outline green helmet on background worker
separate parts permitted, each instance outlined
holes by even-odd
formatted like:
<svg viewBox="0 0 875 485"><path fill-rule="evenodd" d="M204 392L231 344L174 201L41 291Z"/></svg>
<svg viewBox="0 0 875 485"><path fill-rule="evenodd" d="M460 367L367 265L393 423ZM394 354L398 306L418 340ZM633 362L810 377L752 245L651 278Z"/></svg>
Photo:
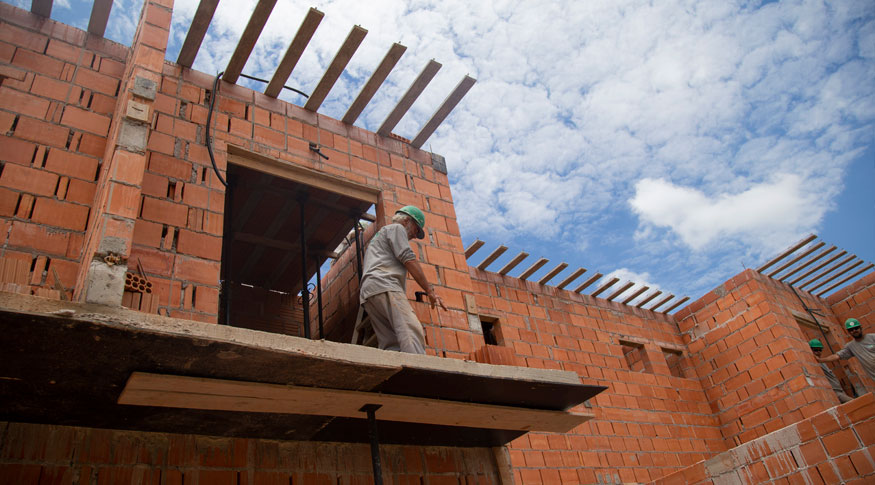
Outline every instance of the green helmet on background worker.
<svg viewBox="0 0 875 485"><path fill-rule="evenodd" d="M418 208L412 205L408 205L401 208L396 211L396 213L403 213L411 217L417 226L418 227L417 234L418 239L424 239L424 233L425 217L422 211Z"/></svg>
<svg viewBox="0 0 875 485"><path fill-rule="evenodd" d="M820 340L815 338L816 339L812 339L809 341L809 345L811 349L823 349L823 345Z"/></svg>
<svg viewBox="0 0 875 485"><path fill-rule="evenodd" d="M861 326L860 322L856 319L854 318L850 318L845 321L845 326L846 330L850 330L854 328L857 328Z"/></svg>

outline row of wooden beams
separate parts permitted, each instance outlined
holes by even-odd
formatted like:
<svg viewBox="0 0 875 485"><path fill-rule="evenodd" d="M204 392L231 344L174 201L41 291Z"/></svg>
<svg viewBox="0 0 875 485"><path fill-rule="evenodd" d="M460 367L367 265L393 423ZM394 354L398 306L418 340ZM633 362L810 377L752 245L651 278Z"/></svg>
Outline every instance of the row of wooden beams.
<svg viewBox="0 0 875 485"><path fill-rule="evenodd" d="M662 292L661 290L657 290L648 296L636 305L636 308L641 308L646 304L648 303L656 297L663 293Z"/></svg>
<svg viewBox="0 0 875 485"><path fill-rule="evenodd" d="M686 296L676 302L668 308L662 312L662 313L666 314L673 310L684 303L690 299L688 296Z"/></svg>
<svg viewBox="0 0 875 485"><path fill-rule="evenodd" d="M563 289L580 276L586 272L586 269L582 268L579 268L560 283L556 288Z"/></svg>
<svg viewBox="0 0 875 485"><path fill-rule="evenodd" d="M505 275L518 265L522 261L530 255L525 252L521 252L516 256L514 258L498 271L498 274Z"/></svg>
<svg viewBox="0 0 875 485"><path fill-rule="evenodd" d="M476 82L476 80L467 74L447 97L425 125L422 128L412 141L411 145L416 148L420 148L424 143L435 131Z"/></svg>
<svg viewBox="0 0 875 485"><path fill-rule="evenodd" d="M259 0L235 49L224 72L223 80L230 83L236 83L264 27L277 0Z"/></svg>
<svg viewBox="0 0 875 485"><path fill-rule="evenodd" d="M564 433L592 418L591 414L463 402L356 391L236 381L133 372L118 399L118 404L224 411L310 415L365 419L366 415L361 410L364 405L374 404L379 406L376 416L379 420L447 426L523 431L538 431Z"/></svg>
<svg viewBox="0 0 875 485"><path fill-rule="evenodd" d="M525 280L539 269L546 264L549 260L545 258L541 258L517 277L521 280Z"/></svg>
<svg viewBox="0 0 875 485"><path fill-rule="evenodd" d="M580 285L576 288L574 290L575 293L581 293L585 289L590 286L604 275L598 272L597 273L585 281Z"/></svg>
<svg viewBox="0 0 875 485"><path fill-rule="evenodd" d="M32 0L31 11L33 14L48 18L52 17L51 16L51 12L53 4L53 0Z"/></svg>
<svg viewBox="0 0 875 485"><path fill-rule="evenodd" d="M104 36L113 2L112 0L95 0L92 9L87 30L90 34L96 35L102 37Z"/></svg>
<svg viewBox="0 0 875 485"><path fill-rule="evenodd" d="M849 266L834 274L828 278L820 282L815 286L809 289L808 292L813 292L837 278L843 275L849 271L863 263L863 260L858 260L853 264Z"/></svg>
<svg viewBox="0 0 875 485"><path fill-rule="evenodd" d="M568 263L561 263L551 270L538 281L539 284L544 285L554 277L568 266Z"/></svg>
<svg viewBox="0 0 875 485"><path fill-rule="evenodd" d="M865 273L875 267L875 264L870 263L870 264L847 277L828 288L817 295L819 297L829 293L847 282Z"/></svg>
<svg viewBox="0 0 875 485"><path fill-rule="evenodd" d="M351 30L344 42L338 51L304 106L306 110L314 112L317 111L337 80L343 72L351 58L362 42L368 31L360 26L356 25Z"/></svg>
<svg viewBox="0 0 875 485"><path fill-rule="evenodd" d="M480 263L477 267L480 270L484 270L506 251L508 248L502 245L496 249Z"/></svg>
<svg viewBox="0 0 875 485"><path fill-rule="evenodd" d="M177 64L190 68L194 62L215 12L220 0L200 0L200 1L177 59Z"/></svg>
<svg viewBox="0 0 875 485"><path fill-rule="evenodd" d="M265 90L265 95L275 98L278 97L282 89L311 39L325 14L314 8L310 8L307 14L299 27L295 36L286 51L279 65Z"/></svg>
<svg viewBox="0 0 875 485"><path fill-rule="evenodd" d="M814 245L813 245L808 249L780 266L766 276L772 277L796 263L821 247L825 245L825 243L821 241Z"/></svg>
<svg viewBox="0 0 875 485"><path fill-rule="evenodd" d="M627 305L636 298L645 292L649 289L649 286L643 286L634 292L622 302L622 303Z"/></svg>
<svg viewBox="0 0 875 485"><path fill-rule="evenodd" d="M596 297L600 294L619 281L619 278L614 277L605 284L600 287L590 294L590 296Z"/></svg>
<svg viewBox="0 0 875 485"><path fill-rule="evenodd" d="M831 252L837 249L837 246L834 245L829 248L822 251L805 262L797 266L780 278L780 281L784 282L787 279L803 269L816 262Z"/></svg>
<svg viewBox="0 0 875 485"><path fill-rule="evenodd" d="M791 285L791 286L806 278L817 271L843 256L848 253L844 250L843 250L829 258L825 261L803 274L788 283Z"/></svg>
<svg viewBox="0 0 875 485"><path fill-rule="evenodd" d="M813 284L817 281L822 278L826 275L834 271L853 260L855 257L855 255L851 254L844 258L815 275L808 280L799 285L799 289L804 289L808 286Z"/></svg>
<svg viewBox="0 0 875 485"><path fill-rule="evenodd" d="M354 101L350 106L342 119L343 122L350 125L354 124L366 106L376 93L379 88L385 81L392 70L405 52L407 47L398 43L394 43L384 57L380 64L362 88L362 89Z"/></svg>
<svg viewBox="0 0 875 485"><path fill-rule="evenodd" d="M607 298L608 301L613 301L613 299L618 297L624 292L633 286L634 286L635 282L629 281L623 285L617 290L608 297Z"/></svg>
<svg viewBox="0 0 875 485"><path fill-rule="evenodd" d="M436 74L442 65L432 59L424 68L413 83L408 89L378 129L377 133L382 136L388 136Z"/></svg>
<svg viewBox="0 0 875 485"><path fill-rule="evenodd" d="M470 258L470 257L484 245L484 241L478 239L473 242L468 248L466 248L464 252L466 259Z"/></svg>
<svg viewBox="0 0 875 485"><path fill-rule="evenodd" d="M770 267L778 262L790 254L814 240L818 236L811 234L806 237L783 252L774 258L757 269L757 271L762 273L764 270Z"/></svg>
<svg viewBox="0 0 875 485"><path fill-rule="evenodd" d="M655 310L669 301L674 298L674 294L669 294L669 295L649 308L650 311L655 311Z"/></svg>

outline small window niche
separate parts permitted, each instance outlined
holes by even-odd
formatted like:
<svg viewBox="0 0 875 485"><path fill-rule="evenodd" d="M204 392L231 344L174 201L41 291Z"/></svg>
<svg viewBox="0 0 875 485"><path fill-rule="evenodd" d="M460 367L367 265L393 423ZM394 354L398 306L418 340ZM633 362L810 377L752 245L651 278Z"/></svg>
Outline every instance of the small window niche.
<svg viewBox="0 0 875 485"><path fill-rule="evenodd" d="M663 353L670 373L673 377L686 378L682 370L683 362L683 353L679 350L666 348L662 348Z"/></svg>
<svg viewBox="0 0 875 485"><path fill-rule="evenodd" d="M479 315L479 319L484 341L488 345L503 345L503 340L500 333L499 318L485 315Z"/></svg>
<svg viewBox="0 0 875 485"><path fill-rule="evenodd" d="M634 372L644 372L653 373L652 368L645 352L643 344L622 340L618 342L621 346L628 368Z"/></svg>

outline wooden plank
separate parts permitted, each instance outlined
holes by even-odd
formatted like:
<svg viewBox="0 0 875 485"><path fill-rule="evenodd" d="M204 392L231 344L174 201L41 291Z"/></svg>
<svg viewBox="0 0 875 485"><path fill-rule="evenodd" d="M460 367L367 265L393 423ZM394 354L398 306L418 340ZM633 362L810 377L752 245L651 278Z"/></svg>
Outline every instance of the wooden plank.
<svg viewBox="0 0 875 485"><path fill-rule="evenodd" d="M539 284L544 285L554 277L568 266L568 263L561 263L551 270L538 281Z"/></svg>
<svg viewBox="0 0 875 485"><path fill-rule="evenodd" d="M472 255L484 245L484 241L477 239L467 248L465 250L465 255L466 259L470 258Z"/></svg>
<svg viewBox="0 0 875 485"><path fill-rule="evenodd" d="M402 396L390 394L224 380L133 372L118 399L118 404L193 409L245 412L313 415L365 419L365 414L359 410L366 404L380 405L377 415L378 420L491 429L564 433L592 418L592 414L524 408Z"/></svg>
<svg viewBox="0 0 875 485"><path fill-rule="evenodd" d="M583 268L579 268L559 284L556 288L563 289L572 282L587 271Z"/></svg>
<svg viewBox="0 0 875 485"><path fill-rule="evenodd" d="M50 18L53 4L53 0L32 0L31 11L33 14L47 18Z"/></svg>
<svg viewBox="0 0 875 485"><path fill-rule="evenodd" d="M191 68L216 10L219 0L200 0L200 1L177 59L177 64Z"/></svg>
<svg viewBox="0 0 875 485"><path fill-rule="evenodd" d="M420 148L425 142L435 131L476 82L474 78L466 75L443 102L414 138L410 145L416 148Z"/></svg>
<svg viewBox="0 0 875 485"><path fill-rule="evenodd" d="M800 289L804 289L808 286L814 284L818 280L824 277L830 273L834 271L853 260L857 256L850 254L844 258L820 272L812 277L807 281L798 286Z"/></svg>
<svg viewBox="0 0 875 485"><path fill-rule="evenodd" d="M605 284L598 288L592 293L589 296L596 297L600 294L619 281L619 278L614 277Z"/></svg>
<svg viewBox="0 0 875 485"><path fill-rule="evenodd" d="M432 59L424 68L399 101L378 129L377 133L382 136L388 136L436 74L442 65Z"/></svg>
<svg viewBox="0 0 875 485"><path fill-rule="evenodd" d="M636 305L636 308L641 308L646 304L659 295L662 294L662 290L658 290L653 293L649 295L643 300Z"/></svg>
<svg viewBox="0 0 875 485"><path fill-rule="evenodd" d="M853 264L845 268L821 282L807 291L813 292L837 278L841 276L863 263L863 260L858 260Z"/></svg>
<svg viewBox="0 0 875 485"><path fill-rule="evenodd" d="M772 277L799 261L806 256L810 254L826 244L821 241L814 245L813 245L808 249L782 265L767 275L767 276Z"/></svg>
<svg viewBox="0 0 875 485"><path fill-rule="evenodd" d="M398 43L394 43L389 50L377 68L365 84L360 92L343 117L342 121L347 124L353 124L373 97L407 49L407 47Z"/></svg>
<svg viewBox="0 0 875 485"><path fill-rule="evenodd" d="M870 263L870 264L847 277L821 292L816 296L821 297L826 294L829 293L840 286L862 274L875 267L875 264Z"/></svg>
<svg viewBox="0 0 875 485"><path fill-rule="evenodd" d="M320 23L324 16L323 12L311 7L298 29L295 36L286 51L280 63L264 92L265 95L275 98L279 96L285 84L310 41Z"/></svg>
<svg viewBox="0 0 875 485"><path fill-rule="evenodd" d="M309 97L304 107L308 111L316 112L327 96L335 83L340 76L365 37L368 31L360 26L356 25L351 30L344 42L329 65L316 87Z"/></svg>
<svg viewBox="0 0 875 485"><path fill-rule="evenodd" d="M687 295L681 299L662 312L662 313L666 314L673 310L684 303L690 299Z"/></svg>
<svg viewBox="0 0 875 485"><path fill-rule="evenodd" d="M498 274L505 275L518 265L522 261L530 255L525 252L521 252L516 256L514 258L498 271Z"/></svg>
<svg viewBox="0 0 875 485"><path fill-rule="evenodd" d="M235 49L224 72L223 79L230 83L236 83L266 23L277 0L259 0Z"/></svg>
<svg viewBox="0 0 875 485"><path fill-rule="evenodd" d="M847 251L843 250L806 272L788 283L791 285L795 285L798 282L802 280L824 267L848 253Z"/></svg>
<svg viewBox="0 0 875 485"><path fill-rule="evenodd" d="M627 305L636 298L645 292L649 289L649 286L642 286L642 287L634 292L622 302L622 303Z"/></svg>
<svg viewBox="0 0 875 485"><path fill-rule="evenodd" d="M811 234L800 241L793 245L777 256L757 269L758 272L762 272L798 249L809 243L817 237L815 234Z"/></svg>
<svg viewBox="0 0 875 485"><path fill-rule="evenodd" d="M603 276L603 273L598 272L589 278L576 288L574 290L575 293L579 293L581 292Z"/></svg>
<svg viewBox="0 0 875 485"><path fill-rule="evenodd" d="M663 305L675 297L674 296L673 294L669 294L669 295L649 308L648 310L652 311L656 311L657 308Z"/></svg>
<svg viewBox="0 0 875 485"><path fill-rule="evenodd" d="M480 270L484 270L506 251L508 248L502 245L497 248L480 263L476 268Z"/></svg>
<svg viewBox="0 0 875 485"><path fill-rule="evenodd" d="M833 244L831 247L825 250L814 256L807 261L799 265L783 276L778 280L783 282L796 273L807 267L820 259L831 252L838 248Z"/></svg>
<svg viewBox="0 0 875 485"><path fill-rule="evenodd" d="M546 264L549 260L545 258L541 258L532 265L521 274L517 279L525 280L539 269Z"/></svg>
<svg viewBox="0 0 875 485"><path fill-rule="evenodd" d="M103 37L105 32L113 2L112 0L95 0L92 9L87 30L91 34Z"/></svg>
<svg viewBox="0 0 875 485"><path fill-rule="evenodd" d="M635 283L631 281L629 281L623 285L616 291L610 295L606 300L611 301L627 290L632 287Z"/></svg>

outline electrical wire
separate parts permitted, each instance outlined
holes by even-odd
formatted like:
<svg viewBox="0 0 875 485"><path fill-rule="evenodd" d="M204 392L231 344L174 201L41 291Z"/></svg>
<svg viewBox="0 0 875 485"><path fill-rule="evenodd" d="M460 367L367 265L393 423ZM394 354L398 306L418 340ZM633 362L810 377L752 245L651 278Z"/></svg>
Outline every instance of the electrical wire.
<svg viewBox="0 0 875 485"><path fill-rule="evenodd" d="M241 73L240 76L248 79L264 83L269 83L269 81L264 79L259 78L245 74ZM306 98L309 98L309 95L295 88L283 85L283 88L290 90Z"/></svg>
<svg viewBox="0 0 875 485"><path fill-rule="evenodd" d="M210 104L206 124L206 131L205 142L214 171L220 182L227 188L228 184L220 173L217 166L212 148L211 138L211 119L214 108L216 98L218 97L218 86L219 80L223 74L223 72L219 72L214 81L213 88L210 99Z"/></svg>

